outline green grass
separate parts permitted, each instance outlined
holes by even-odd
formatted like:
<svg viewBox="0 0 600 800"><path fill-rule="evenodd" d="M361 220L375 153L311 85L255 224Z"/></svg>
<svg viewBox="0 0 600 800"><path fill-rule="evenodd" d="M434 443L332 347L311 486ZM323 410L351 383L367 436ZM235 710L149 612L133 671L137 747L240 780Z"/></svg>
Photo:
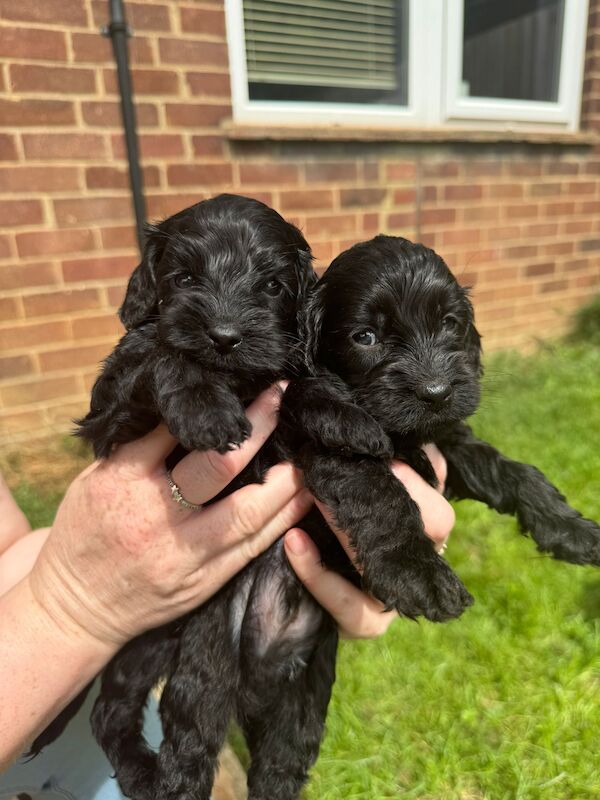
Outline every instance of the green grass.
<svg viewBox="0 0 600 800"><path fill-rule="evenodd" d="M573 567L539 555L530 541L519 535L515 523L473 502L457 504L457 522L447 556L477 600L460 620L444 625L398 621L381 640L342 643L337 678L322 751L305 794L306 800L377 800L400 798L419 800L590 800L600 797L598 758L600 747L600 574L592 568ZM586 516L600 520L600 347L581 345L544 350L528 358L508 353L489 359L482 408L473 422L476 432L515 459L536 463ZM18 498L36 525L49 521L58 497L54 487L40 496L24 483L17 487Z"/></svg>
<svg viewBox="0 0 600 800"><path fill-rule="evenodd" d="M515 522L471 501L456 504L457 520L447 557L477 600L461 619L444 625L398 621L380 641L342 643L337 680L322 751L305 796L309 800L375 800L398 797L419 800L589 800L600 797L598 758L600 739L600 574L592 568L573 567L540 555L530 541L519 535ZM584 346L544 351L526 359L510 353L489 359L482 408L473 422L476 433L513 458L537 464L584 514L600 520L600 349Z"/></svg>

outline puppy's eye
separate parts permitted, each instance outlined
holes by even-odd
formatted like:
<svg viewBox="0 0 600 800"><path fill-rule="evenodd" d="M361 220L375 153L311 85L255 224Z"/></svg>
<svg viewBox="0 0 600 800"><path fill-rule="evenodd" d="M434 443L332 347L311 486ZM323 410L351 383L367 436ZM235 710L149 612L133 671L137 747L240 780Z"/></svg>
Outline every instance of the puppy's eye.
<svg viewBox="0 0 600 800"><path fill-rule="evenodd" d="M453 315L449 314L444 317L442 321L442 327L446 332L454 333L458 331L460 324L458 318Z"/></svg>
<svg viewBox="0 0 600 800"><path fill-rule="evenodd" d="M372 329L367 328L357 332L352 335L353 340L360 345L369 347L374 345L378 343L378 339L375 333Z"/></svg>
<svg viewBox="0 0 600 800"><path fill-rule="evenodd" d="M193 275L190 273L182 273L177 275L174 280L176 285L181 288L185 288L194 285L195 280Z"/></svg>
<svg viewBox="0 0 600 800"><path fill-rule="evenodd" d="M275 297L279 295L283 289L283 285L276 279L272 279L264 284L263 288L263 292L271 297Z"/></svg>

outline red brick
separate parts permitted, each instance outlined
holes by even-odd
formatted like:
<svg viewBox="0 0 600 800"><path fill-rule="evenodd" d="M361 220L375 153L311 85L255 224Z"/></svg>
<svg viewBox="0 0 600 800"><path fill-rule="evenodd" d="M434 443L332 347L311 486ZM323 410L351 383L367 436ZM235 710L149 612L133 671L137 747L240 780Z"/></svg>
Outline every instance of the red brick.
<svg viewBox="0 0 600 800"><path fill-rule="evenodd" d="M129 276L139 260L137 256L109 256L103 257L67 260L63 262L62 267L65 282L73 282L104 279L114 279Z"/></svg>
<svg viewBox="0 0 600 800"><path fill-rule="evenodd" d="M21 257L41 255L43 256L91 250L94 248L94 239L91 229L83 230L67 230L39 231L16 234L17 251Z"/></svg>
<svg viewBox="0 0 600 800"><path fill-rule="evenodd" d="M565 241L548 244L540 244L540 253L545 256L550 255L550 256L561 255L571 255L574 251L574 242Z"/></svg>
<svg viewBox="0 0 600 800"><path fill-rule="evenodd" d="M53 134L43 133L22 134L23 145L26 158L44 160L75 160L100 159L106 157L106 145L103 137L95 134L69 133L64 132Z"/></svg>
<svg viewBox="0 0 600 800"><path fill-rule="evenodd" d="M592 220L569 220L569 221L562 223L562 227L566 233L581 234L591 234L593 231L593 224Z"/></svg>
<svg viewBox="0 0 600 800"><path fill-rule="evenodd" d="M273 162L265 163L244 163L240 165L240 174L242 183L250 183L259 184L264 183L275 185L289 183L297 183L299 178L299 171L297 166L292 164Z"/></svg>
<svg viewBox="0 0 600 800"><path fill-rule="evenodd" d="M555 266L554 262L544 262L546 263L529 264L525 269L525 275L528 277L535 277L552 274L555 270Z"/></svg>
<svg viewBox="0 0 600 800"><path fill-rule="evenodd" d="M75 347L39 353L39 358L42 371L48 371L68 369L91 366L98 363L107 357L111 348L110 343Z"/></svg>
<svg viewBox="0 0 600 800"><path fill-rule="evenodd" d="M542 284L540 287L540 292L545 294L546 293L556 292L565 290L568 286L568 280L564 279L558 279Z"/></svg>
<svg viewBox="0 0 600 800"><path fill-rule="evenodd" d="M115 313L111 313L100 316L86 317L73 320L73 334L76 341L95 338L119 337L123 335L124 329Z"/></svg>
<svg viewBox="0 0 600 800"><path fill-rule="evenodd" d="M597 181L579 181L573 182L573 181L566 184L567 191L571 194L579 195L588 194L595 194L598 186Z"/></svg>
<svg viewBox="0 0 600 800"><path fill-rule="evenodd" d="M456 211L452 209L432 208L434 209L422 209L420 216L420 220L422 225L454 224L456 217Z"/></svg>
<svg viewBox="0 0 600 800"><path fill-rule="evenodd" d="M333 208L334 197L332 190L296 190L296 191L280 192L280 207L283 212L303 210L311 210L324 209L329 210Z"/></svg>
<svg viewBox="0 0 600 800"><path fill-rule="evenodd" d="M16 166L12 167L0 167L0 191L20 193L45 192L73 190L79 189L79 171L74 167L47 167Z"/></svg>
<svg viewBox="0 0 600 800"><path fill-rule="evenodd" d="M22 316L22 313L17 298L12 297L8 298L4 298L0 297L0 321L5 321L18 318Z"/></svg>
<svg viewBox="0 0 600 800"><path fill-rule="evenodd" d="M365 162L362 166L363 176L366 181L379 181L379 162Z"/></svg>
<svg viewBox="0 0 600 800"><path fill-rule="evenodd" d="M31 374L34 370L34 366L30 355L20 355L18 356L0 357L0 380L19 377L24 375Z"/></svg>
<svg viewBox="0 0 600 800"><path fill-rule="evenodd" d="M557 228L556 222L549 223L534 223L523 226L522 232L523 236L528 237L541 238L539 237L553 236L556 234Z"/></svg>
<svg viewBox="0 0 600 800"><path fill-rule="evenodd" d="M129 176L127 167L120 168L116 167L88 167L85 174L86 184L89 189L116 189L121 188L125 189L129 188ZM144 185L148 187L153 187L159 185L160 181L160 177L158 167L154 166L147 166L142 172Z"/></svg>
<svg viewBox="0 0 600 800"><path fill-rule="evenodd" d="M107 288L107 292L109 305L115 310L119 308L123 302L125 296L126 288L126 283L121 284L123 285L117 286L111 286Z"/></svg>
<svg viewBox="0 0 600 800"><path fill-rule="evenodd" d="M421 196L422 202L433 202L437 201L438 195L438 190L436 186L432 185L424 185L420 187ZM440 194L442 189L440 185Z"/></svg>
<svg viewBox="0 0 600 800"><path fill-rule="evenodd" d="M92 34L84 33L72 33L71 38L73 46L74 60L81 63L108 63L112 65L114 60L110 40L96 33ZM153 57L152 48L148 39L136 36L128 40L131 64L153 64Z"/></svg>
<svg viewBox="0 0 600 800"><path fill-rule="evenodd" d="M32 225L41 223L44 219L44 214L42 204L37 200L25 200L16 199L12 200L0 200L0 227L17 227L25 225Z"/></svg>
<svg viewBox="0 0 600 800"><path fill-rule="evenodd" d="M76 290L71 289L54 292L23 296L23 301L26 317L33 317L47 316L59 314L65 315L75 311L95 309L99 308L101 304L99 294L96 289L86 289Z"/></svg>
<svg viewBox="0 0 600 800"><path fill-rule="evenodd" d="M546 170L549 175L574 175L578 174L580 166L578 162L558 161L551 161L546 165Z"/></svg>
<svg viewBox="0 0 600 800"><path fill-rule="evenodd" d="M575 202L556 202L554 203L547 203L542 208L542 215L550 217L559 216L568 216L573 214L575 210Z"/></svg>
<svg viewBox="0 0 600 800"><path fill-rule="evenodd" d="M167 39L160 38L159 45L160 61L165 64L199 65L213 67L228 67L227 47L225 43L186 40L181 38Z"/></svg>
<svg viewBox="0 0 600 800"><path fill-rule="evenodd" d="M126 9L127 22L131 25L135 32L144 31L170 31L170 19L168 7L165 5L152 5L144 3L137 3L127 2ZM93 0L92 5L93 17L95 26L101 26L106 24L108 16L107 3L103 0Z"/></svg>
<svg viewBox="0 0 600 800"><path fill-rule="evenodd" d="M354 162L318 162L314 163L308 163L305 168L306 172L306 178L309 183L320 182L336 182L355 181L358 175L357 164Z"/></svg>
<svg viewBox="0 0 600 800"><path fill-rule="evenodd" d="M86 26L88 21L84 4L79 0L44 0L40 2L36 0L0 0L0 19L23 22L48 23L55 25L63 25Z"/></svg>
<svg viewBox="0 0 600 800"><path fill-rule="evenodd" d="M11 245L12 237L7 235L2 235L0 238L0 258L5 259L11 257Z"/></svg>
<svg viewBox="0 0 600 800"><path fill-rule="evenodd" d="M137 232L134 225L125 226L103 227L101 231L102 244L105 249L134 249L138 247L137 238Z"/></svg>
<svg viewBox="0 0 600 800"><path fill-rule="evenodd" d="M10 80L14 92L47 92L65 94L77 94L94 93L96 89L95 75L91 69L81 69L73 67L54 67L47 65L29 65L13 64L10 68Z"/></svg>
<svg viewBox="0 0 600 800"><path fill-rule="evenodd" d="M207 192L197 191L191 194L183 194L179 193L173 194L147 195L147 205L148 217L151 219L163 219L171 215L208 197Z"/></svg>
<svg viewBox="0 0 600 800"><path fill-rule="evenodd" d="M514 199L523 197L524 193L524 188L523 184L514 183L506 184L498 183L500 184L493 184L488 187L487 194L490 199Z"/></svg>
<svg viewBox="0 0 600 800"><path fill-rule="evenodd" d="M67 61L66 38L64 32L25 28L21 26L12 28L3 26L0 38L0 57L6 57L23 58L29 60ZM18 6L19 2L8 1L11 5ZM41 2L35 4L42 6Z"/></svg>
<svg viewBox="0 0 600 800"><path fill-rule="evenodd" d="M516 162L508 162L506 166L508 174L515 177L539 177L542 173L542 166L539 161L529 160L530 161Z"/></svg>
<svg viewBox="0 0 600 800"><path fill-rule="evenodd" d="M355 189L341 189L341 203L342 207L349 207L375 205L383 202L387 194L386 189L380 188L359 188Z"/></svg>
<svg viewBox="0 0 600 800"><path fill-rule="evenodd" d="M380 222L380 217L379 213L368 213L363 215L363 230L366 234L370 234L374 235L380 232L381 227Z"/></svg>
<svg viewBox="0 0 600 800"><path fill-rule="evenodd" d="M521 204L523 205L507 206L506 209L506 215L508 219L515 219L519 220L532 217L538 217L539 206L535 204Z"/></svg>
<svg viewBox="0 0 600 800"><path fill-rule="evenodd" d="M221 163L196 165L172 165L167 168L167 179L170 186L200 186L209 185L230 184L233 179L232 164L225 162Z"/></svg>
<svg viewBox="0 0 600 800"><path fill-rule="evenodd" d="M475 206L469 205L462 208L460 212L461 213L462 221L466 223L471 223L478 221L484 221L489 222L491 221L498 222L500 218L500 208L497 206L483 206L477 205Z"/></svg>
<svg viewBox="0 0 600 800"><path fill-rule="evenodd" d="M83 119L86 124L99 127L120 127L122 123L121 120L121 111L119 102L106 101L84 101L81 106ZM147 126L152 127L158 125L158 112L155 105L146 103L136 103L136 111L137 121L140 126Z"/></svg>
<svg viewBox="0 0 600 800"><path fill-rule="evenodd" d="M518 246L510 247L503 249L503 255L509 259L529 259L535 257L537 254L538 248L534 245L520 245Z"/></svg>
<svg viewBox="0 0 600 800"><path fill-rule="evenodd" d="M205 135L201 136L192 136L192 144L195 156L202 157L208 156L223 157L224 153L224 141L222 137L218 136Z"/></svg>
<svg viewBox="0 0 600 800"><path fill-rule="evenodd" d="M129 197L97 197L92 198L54 199L54 206L57 221L61 226L85 223L104 220L125 220L130 218L132 214L132 204Z"/></svg>
<svg viewBox="0 0 600 800"><path fill-rule="evenodd" d="M464 168L467 175L479 177L495 177L500 176L503 172L503 163L498 160L482 160L478 161L465 161Z"/></svg>
<svg viewBox="0 0 600 800"><path fill-rule="evenodd" d="M438 161L434 162L425 162L422 166L422 173L424 178L443 178L458 177L460 173L460 163L456 161Z"/></svg>
<svg viewBox="0 0 600 800"><path fill-rule="evenodd" d="M36 432L42 429L45 422L43 411L38 411L16 412L4 412L0 411L0 431L8 436L8 441L12 446L14 443L13 436L26 432L30 434L32 431Z"/></svg>
<svg viewBox="0 0 600 800"><path fill-rule="evenodd" d="M139 135L139 140L140 154L142 159L149 158L163 158L167 156L176 156L184 154L184 147L182 135L178 134L159 133L153 134L148 133ZM126 152L124 136L120 134L112 136L112 144L113 154L115 158L122 159L126 158Z"/></svg>
<svg viewBox="0 0 600 800"><path fill-rule="evenodd" d="M231 93L229 75L224 73L192 72L186 73L186 80L192 95L197 96L217 97L230 99Z"/></svg>
<svg viewBox="0 0 600 800"><path fill-rule="evenodd" d="M231 109L229 105L180 103L171 104L167 103L165 107L166 111L167 124L178 127L184 127L201 128L219 125L223 120L231 115Z"/></svg>
<svg viewBox="0 0 600 800"><path fill-rule="evenodd" d="M583 201L577 205L577 212L584 214L596 214L600 213L600 201Z"/></svg>
<svg viewBox="0 0 600 800"><path fill-rule="evenodd" d="M393 195L393 201L395 206L410 204L416 202L417 198L417 193L416 189L411 188L395 189Z"/></svg>
<svg viewBox="0 0 600 800"><path fill-rule="evenodd" d="M353 215L332 215L330 216L311 217L307 219L306 233L309 238L314 235L318 235L329 234L329 235L354 233L357 227L356 217Z"/></svg>
<svg viewBox="0 0 600 800"><path fill-rule="evenodd" d="M534 183L530 185L529 190L532 197L540 197L556 195L560 195L562 190L562 184L559 182L546 182L544 183Z"/></svg>
<svg viewBox="0 0 600 800"><path fill-rule="evenodd" d="M454 245L475 244L479 242L481 238L481 231L478 229L456 229L458 230L446 231L443 233L442 240L444 245Z"/></svg>
<svg viewBox="0 0 600 800"><path fill-rule="evenodd" d="M171 95L179 93L179 77L176 72L154 69L148 69L136 68L131 71L133 85L134 95ZM104 70L104 81L106 92L110 94L119 94L118 84L115 70Z"/></svg>
<svg viewBox="0 0 600 800"><path fill-rule="evenodd" d="M76 378L72 376L57 378L39 378L20 383L12 386L5 386L0 389L0 397L5 406L22 406L54 399L61 397L71 397L78 394L80 390L80 386Z"/></svg>
<svg viewBox="0 0 600 800"><path fill-rule="evenodd" d="M600 239L588 239L580 242L578 249L584 252L600 250Z"/></svg>
<svg viewBox="0 0 600 800"><path fill-rule="evenodd" d="M9 134L2 134L0 136L0 161L13 161L17 159L17 154L15 137Z"/></svg>
<svg viewBox="0 0 600 800"><path fill-rule="evenodd" d="M0 99L0 126L14 127L74 124L75 120L74 105L70 102L55 100L39 100L35 99L15 100Z"/></svg>
<svg viewBox="0 0 600 800"><path fill-rule="evenodd" d="M0 267L0 290L5 290L20 289L33 286L51 285L58 282L58 276L55 268L51 263L19 264L8 265Z"/></svg>
<svg viewBox="0 0 600 800"><path fill-rule="evenodd" d="M223 11L219 9L197 8L184 7L179 9L181 25L181 29L184 34L195 33L220 37L225 37L225 19Z"/></svg>
<svg viewBox="0 0 600 800"><path fill-rule="evenodd" d="M386 176L387 180L394 181L398 180L400 181L415 180L417 173L416 163L407 161L401 161L403 162L388 163L386 170Z"/></svg>
<svg viewBox="0 0 600 800"><path fill-rule="evenodd" d="M449 201L474 200L480 199L483 194L483 189L481 185L452 185L444 187L444 198Z"/></svg>
<svg viewBox="0 0 600 800"><path fill-rule="evenodd" d="M70 325L65 321L47 321L47 322L14 326L0 331L0 350L21 350L38 345L68 340L70 336Z"/></svg>
<svg viewBox="0 0 600 800"><path fill-rule="evenodd" d="M416 225L417 217L416 211L411 211L407 212L390 214L387 217L387 227L391 229L405 229L410 228Z"/></svg>

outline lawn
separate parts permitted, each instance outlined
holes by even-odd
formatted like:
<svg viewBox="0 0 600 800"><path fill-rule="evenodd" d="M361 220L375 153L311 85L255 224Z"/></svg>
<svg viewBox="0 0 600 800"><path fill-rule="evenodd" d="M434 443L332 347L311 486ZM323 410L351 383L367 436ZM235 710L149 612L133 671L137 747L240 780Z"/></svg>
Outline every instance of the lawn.
<svg viewBox="0 0 600 800"><path fill-rule="evenodd" d="M461 619L445 625L400 621L378 642L343 642L325 741L305 797L309 800L374 800L400 798L419 800L589 800L600 797L598 754L600 750L600 571L567 565L538 554L531 542L518 534L515 523L473 502L457 503L457 524L446 556L477 600ZM488 359L482 408L473 422L476 432L513 458L537 464L585 515L600 520L600 347L575 345L543 350L527 358L508 353ZM24 481L16 488L19 500L36 525L49 522L59 495L56 477L39 491ZM10 463L13 475L28 461Z"/></svg>

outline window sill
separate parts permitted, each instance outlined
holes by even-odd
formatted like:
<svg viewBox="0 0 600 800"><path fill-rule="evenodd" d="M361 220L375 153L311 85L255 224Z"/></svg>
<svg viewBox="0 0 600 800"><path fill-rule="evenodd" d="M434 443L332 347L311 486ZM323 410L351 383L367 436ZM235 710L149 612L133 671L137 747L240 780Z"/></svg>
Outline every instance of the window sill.
<svg viewBox="0 0 600 800"><path fill-rule="evenodd" d="M328 125L322 127L246 125L229 122L223 126L224 133L231 141L319 141L342 142L347 141L368 143L373 142L418 143L517 143L547 145L592 146L600 144L600 134L589 131L522 130L514 128L500 130L465 128L378 128L374 127L357 128Z"/></svg>

